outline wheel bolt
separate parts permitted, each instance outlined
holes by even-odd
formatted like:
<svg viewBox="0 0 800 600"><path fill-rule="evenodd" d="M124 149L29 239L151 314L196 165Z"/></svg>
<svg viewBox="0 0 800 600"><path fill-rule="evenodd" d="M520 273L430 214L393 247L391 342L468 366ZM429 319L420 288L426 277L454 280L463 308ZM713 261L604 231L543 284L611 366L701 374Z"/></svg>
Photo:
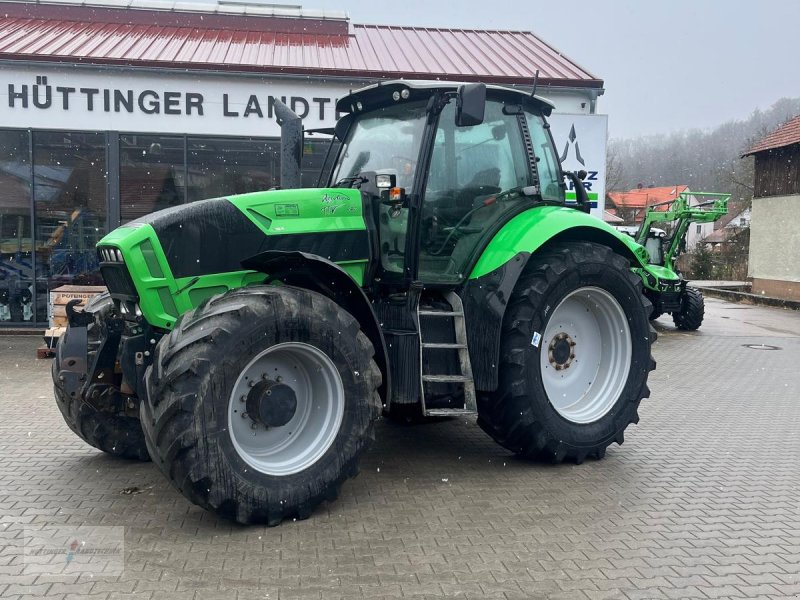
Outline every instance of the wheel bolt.
<svg viewBox="0 0 800 600"><path fill-rule="evenodd" d="M247 399L246 395L242 395L240 398L241 403L242 402L246 402L246 397Z"/></svg>
<svg viewBox="0 0 800 600"><path fill-rule="evenodd" d="M242 418L245 419L249 416L247 414L246 412L242 412L241 415Z"/></svg>
<svg viewBox="0 0 800 600"><path fill-rule="evenodd" d="M255 382L252 380L251 380L248 382L248 386L252 388L253 386L254 388Z"/></svg>

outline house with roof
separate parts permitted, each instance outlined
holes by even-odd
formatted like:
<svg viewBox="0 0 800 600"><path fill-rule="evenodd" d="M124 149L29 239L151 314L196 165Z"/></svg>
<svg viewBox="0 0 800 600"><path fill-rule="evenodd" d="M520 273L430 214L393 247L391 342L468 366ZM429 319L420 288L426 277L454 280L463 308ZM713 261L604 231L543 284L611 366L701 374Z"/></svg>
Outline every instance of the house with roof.
<svg viewBox="0 0 800 600"><path fill-rule="evenodd" d="M670 203L684 193L689 193L689 203L696 206L699 202L695 196L691 195L691 191L686 184L662 187L645 187L641 186L625 192L608 192L607 197L607 204L609 212L622 220L627 225L635 225L641 223L649 207L656 207L656 210L666 211L669 207ZM692 224L687 233L686 240L687 250L693 250L699 242L714 231L714 223L703 223L701 224Z"/></svg>
<svg viewBox="0 0 800 600"><path fill-rule="evenodd" d="M749 275L752 279L752 292L792 300L800 300L800 114L785 123L753 145L742 157L754 156L754 196L752 204L749 262Z"/></svg>

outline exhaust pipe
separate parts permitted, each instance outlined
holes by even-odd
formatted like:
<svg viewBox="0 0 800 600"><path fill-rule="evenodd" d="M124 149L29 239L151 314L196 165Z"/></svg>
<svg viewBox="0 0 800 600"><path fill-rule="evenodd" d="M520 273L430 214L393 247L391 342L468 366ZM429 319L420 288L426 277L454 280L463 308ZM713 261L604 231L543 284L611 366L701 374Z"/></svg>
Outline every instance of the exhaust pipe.
<svg viewBox="0 0 800 600"><path fill-rule="evenodd" d="M274 104L276 119L281 128L280 185L282 189L301 188L301 162L303 143L303 134L302 119L285 104L276 98Z"/></svg>

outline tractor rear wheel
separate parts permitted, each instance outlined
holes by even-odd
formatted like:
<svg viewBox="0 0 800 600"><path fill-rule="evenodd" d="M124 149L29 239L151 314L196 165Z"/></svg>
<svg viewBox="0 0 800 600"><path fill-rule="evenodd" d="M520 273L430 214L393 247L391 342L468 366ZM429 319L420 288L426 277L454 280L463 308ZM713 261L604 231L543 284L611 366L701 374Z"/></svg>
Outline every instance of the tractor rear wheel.
<svg viewBox="0 0 800 600"><path fill-rule="evenodd" d="M153 366L146 371L147 400L142 403L141 415L147 443L154 461L172 483L193 503L238 522L277 525L283 518L307 518L322 501L335 499L344 480L357 474L357 461L374 437L374 422L380 415L380 372L373 358L374 349L352 316L322 294L288 286L258 286L232 291L211 299L183 316L169 336L163 337L156 348Z"/></svg>
<svg viewBox="0 0 800 600"><path fill-rule="evenodd" d="M704 299L700 290L693 287L687 286L681 301L681 310L672 313L674 325L681 330L693 331L698 329L702 324L704 317Z"/></svg>
<svg viewBox="0 0 800 600"><path fill-rule="evenodd" d="M622 444L628 424L638 422L637 408L641 399L650 396L646 378L655 365L649 349L656 335L648 320L652 306L642 293L641 279L630 271L627 261L606 246L585 242L556 244L531 258L512 295L503 322L498 390L479 399L479 424L501 445L525 457L542 458L555 462L570 460L580 463L587 457L601 458L612 441Z"/></svg>
<svg viewBox="0 0 800 600"><path fill-rule="evenodd" d="M125 414L124 400L115 385L93 385L91 403L78 394L71 396L66 392L58 377L61 366L58 352L52 362L52 371L56 403L67 425L84 441L95 448L117 457L145 461L150 460L139 419ZM88 325L87 334L89 345L94 347L103 333L103 321L112 309L112 301L108 293L103 293L90 300L84 310L88 313L94 313L95 322ZM70 333L68 328L64 336Z"/></svg>

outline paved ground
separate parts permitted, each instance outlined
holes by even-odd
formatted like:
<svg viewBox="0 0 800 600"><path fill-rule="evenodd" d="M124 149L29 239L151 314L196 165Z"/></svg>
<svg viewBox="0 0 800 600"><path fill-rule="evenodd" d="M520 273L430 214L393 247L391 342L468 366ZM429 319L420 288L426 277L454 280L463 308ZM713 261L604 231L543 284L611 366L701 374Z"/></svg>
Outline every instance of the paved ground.
<svg viewBox="0 0 800 600"><path fill-rule="evenodd" d="M630 429L623 447L612 447L603 461L553 467L516 460L482 434L473 421L455 420L441 424L404 427L381 423L378 443L363 463L361 476L346 485L337 503L321 508L308 520L271 528L233 526L188 504L150 464L133 464L111 459L82 444L63 424L50 393L49 362L33 359L36 339L0 337L0 597L181 599L186 598L355 598L452 596L478 598L798 598L800 586L800 313L726 303L709 299L706 323L698 334L677 333L663 317L656 351L658 370L651 376L652 398L643 404L640 424ZM125 571L119 578L37 577L23 574L22 543L24 524L125 526ZM780 350L749 349L746 344L778 346ZM135 486L142 494L121 493Z"/></svg>

